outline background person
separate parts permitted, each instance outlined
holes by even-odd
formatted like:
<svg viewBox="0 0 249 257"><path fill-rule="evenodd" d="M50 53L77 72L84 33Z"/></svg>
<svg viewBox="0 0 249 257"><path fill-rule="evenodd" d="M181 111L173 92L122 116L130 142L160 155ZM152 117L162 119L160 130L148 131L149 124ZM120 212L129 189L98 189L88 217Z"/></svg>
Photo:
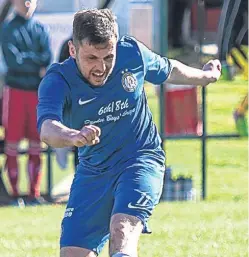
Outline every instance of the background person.
<svg viewBox="0 0 249 257"><path fill-rule="evenodd" d="M1 32L1 42L3 54L7 67L7 73L5 77L5 84L3 96L3 125L5 129L5 143L6 167L14 199L14 201L19 198L18 182L19 168L17 159L18 153L18 146L21 139L26 138L29 140L28 160L27 169L29 177L30 189L28 202L31 204L38 204L44 201L40 196L41 171L40 146L40 142L39 135L36 128L36 119L37 91L40 82L45 73L47 67L50 63L51 55L48 32L45 27L34 19L32 17L37 5L37 0L11 0L12 5L15 13L13 19L3 25Z"/></svg>
<svg viewBox="0 0 249 257"><path fill-rule="evenodd" d="M248 79L248 0L228 0L223 3L220 19L218 33L218 39L219 59L222 61L224 74L227 76L227 79L231 79L233 75L228 64L229 56L232 61L238 72L242 74L247 81ZM236 128L238 133L242 136L248 136L248 129L246 116L248 109L248 94L245 95L240 103L235 109L233 113Z"/></svg>

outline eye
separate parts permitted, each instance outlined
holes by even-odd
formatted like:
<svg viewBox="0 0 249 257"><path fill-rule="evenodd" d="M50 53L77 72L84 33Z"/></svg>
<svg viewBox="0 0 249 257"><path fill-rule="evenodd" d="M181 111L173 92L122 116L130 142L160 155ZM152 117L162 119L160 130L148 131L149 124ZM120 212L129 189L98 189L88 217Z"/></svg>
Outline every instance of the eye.
<svg viewBox="0 0 249 257"><path fill-rule="evenodd" d="M97 58L94 56L89 56L88 59L91 60L95 60Z"/></svg>
<svg viewBox="0 0 249 257"><path fill-rule="evenodd" d="M114 57L113 55L110 55L104 58L106 61L112 61Z"/></svg>

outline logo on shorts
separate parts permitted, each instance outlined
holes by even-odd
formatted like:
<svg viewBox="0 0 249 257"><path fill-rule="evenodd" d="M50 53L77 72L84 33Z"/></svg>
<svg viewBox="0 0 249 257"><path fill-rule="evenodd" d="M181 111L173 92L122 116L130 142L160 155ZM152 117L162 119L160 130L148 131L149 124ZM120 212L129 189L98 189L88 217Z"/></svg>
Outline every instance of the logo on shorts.
<svg viewBox="0 0 249 257"><path fill-rule="evenodd" d="M60 237L61 239L64 233L64 229L63 225L61 225L61 230Z"/></svg>
<svg viewBox="0 0 249 257"><path fill-rule="evenodd" d="M121 72L123 73L122 80L122 84L124 89L128 92L134 92L138 84L138 82L135 76L135 75L130 72L129 73L127 69L126 72Z"/></svg>
<svg viewBox="0 0 249 257"><path fill-rule="evenodd" d="M71 217L73 214L74 208L67 208L65 211L64 218L69 217Z"/></svg>
<svg viewBox="0 0 249 257"><path fill-rule="evenodd" d="M141 196L137 202L135 203L137 204L132 204L132 203L131 201L128 205L128 208L133 209L140 209L147 210L148 206L148 202L152 199L151 198L147 193L139 191L140 190L135 190L141 194Z"/></svg>

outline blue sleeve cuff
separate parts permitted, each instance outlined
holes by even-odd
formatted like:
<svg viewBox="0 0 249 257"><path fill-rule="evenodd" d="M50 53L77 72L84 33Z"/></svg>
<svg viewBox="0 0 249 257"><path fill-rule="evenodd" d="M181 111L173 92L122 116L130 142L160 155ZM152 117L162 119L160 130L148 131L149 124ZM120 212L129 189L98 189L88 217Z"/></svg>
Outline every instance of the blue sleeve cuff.
<svg viewBox="0 0 249 257"><path fill-rule="evenodd" d="M37 127L39 135L41 131L41 127L44 121L49 119L51 120L55 120L61 122L62 122L59 116L52 114L48 114L40 117L39 118L37 122Z"/></svg>

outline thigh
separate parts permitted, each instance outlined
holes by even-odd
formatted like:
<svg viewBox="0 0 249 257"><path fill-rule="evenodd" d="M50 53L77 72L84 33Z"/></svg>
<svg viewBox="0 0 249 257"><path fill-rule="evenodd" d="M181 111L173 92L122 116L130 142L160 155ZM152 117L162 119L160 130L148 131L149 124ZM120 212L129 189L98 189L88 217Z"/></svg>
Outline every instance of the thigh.
<svg viewBox="0 0 249 257"><path fill-rule="evenodd" d="M109 237L109 226L112 208L113 206L113 199L110 180L106 175L100 175L82 174L77 172L72 185L69 199L62 224L62 231L60 243L62 248L65 247L79 247L91 250L98 255Z"/></svg>
<svg viewBox="0 0 249 257"><path fill-rule="evenodd" d="M15 89L7 86L4 87L3 100L3 125L5 129L5 137L6 141L11 142L17 142L21 140L21 139L25 137L25 133L26 115L24 103L23 93L22 90Z"/></svg>
<svg viewBox="0 0 249 257"><path fill-rule="evenodd" d="M96 254L90 250L82 248L76 247L65 247L60 249L60 257L96 257Z"/></svg>
<svg viewBox="0 0 249 257"><path fill-rule="evenodd" d="M27 125L26 136L27 138L33 141L37 141L38 142L40 141L39 134L37 128L37 118L36 109L38 102L38 96L36 91L29 91L27 92L26 93L26 100L25 98L26 103L27 121L28 127Z"/></svg>
<svg viewBox="0 0 249 257"><path fill-rule="evenodd" d="M151 233L147 225L147 222L152 213L153 210L158 203L162 192L164 173L165 168L160 164L149 160L145 161L134 160L134 164L127 167L123 170L117 182L115 193L115 199L113 211L112 215L119 213L122 213L137 217L142 221L143 225L143 233Z"/></svg>

